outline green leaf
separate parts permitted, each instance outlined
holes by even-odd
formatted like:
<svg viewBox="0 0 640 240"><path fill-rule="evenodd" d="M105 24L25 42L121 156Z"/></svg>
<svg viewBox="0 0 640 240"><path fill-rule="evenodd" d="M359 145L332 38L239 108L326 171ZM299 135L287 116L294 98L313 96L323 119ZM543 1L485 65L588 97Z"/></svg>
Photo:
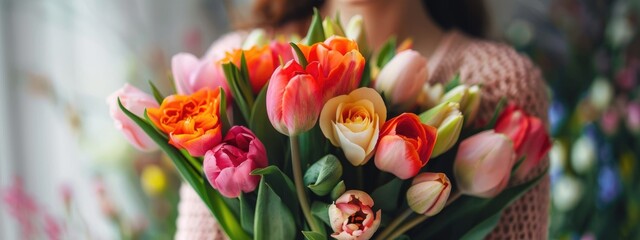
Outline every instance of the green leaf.
<svg viewBox="0 0 640 240"><path fill-rule="evenodd" d="M164 99L163 95L162 95L152 81L149 80L148 82L150 86L154 97L158 104L161 104Z"/></svg>
<svg viewBox="0 0 640 240"><path fill-rule="evenodd" d="M317 8L314 8L314 12L313 16L312 21L307 34L305 38L306 39L305 44L307 45L311 45L318 42L323 42L326 38L324 35L324 30L322 24L322 20L319 13Z"/></svg>
<svg viewBox="0 0 640 240"><path fill-rule="evenodd" d="M484 239L495 227L498 223L499 222L502 211L499 211L492 215L488 218L482 221L459 239L463 240L467 240Z"/></svg>
<svg viewBox="0 0 640 240"><path fill-rule="evenodd" d="M460 73L456 73L458 74L454 75L452 79L445 85L444 92L448 92L454 88L460 85L460 81L461 81L460 77Z"/></svg>
<svg viewBox="0 0 640 240"><path fill-rule="evenodd" d="M182 177L187 181L205 203L216 218L219 224L232 240L238 240L251 239L241 228L239 222L227 206L222 200L222 196L207 184L201 174L193 169L190 165L188 161L179 150L169 144L167 138L156 130L152 123L148 122L127 110L118 99L118 103L121 110L141 128L171 159Z"/></svg>
<svg viewBox="0 0 640 240"><path fill-rule="evenodd" d="M256 169L250 173L253 175L261 175L264 180L268 183L275 193L281 196L286 205L291 207L291 209L299 209L299 204L295 190L295 187L293 183L286 174L285 174L277 167L272 165L264 168ZM301 218L298 210L293 212L296 222L300 222Z"/></svg>
<svg viewBox="0 0 640 240"><path fill-rule="evenodd" d="M254 232L255 239L294 239L296 235L296 228L293 216L290 210L287 206L281 199L279 195L274 192L270 185L265 182L265 178L262 178L260 182L255 213Z"/></svg>
<svg viewBox="0 0 640 240"><path fill-rule="evenodd" d="M244 97L239 85L240 78L240 74L238 68L232 63L227 63L222 65L225 76L230 89L233 95L234 99L234 104L235 104L245 120L248 120L250 116L250 109L245 97Z"/></svg>
<svg viewBox="0 0 640 240"><path fill-rule="evenodd" d="M332 200L335 200L341 196L346 190L346 186L344 182L345 181L340 181L339 183L335 185L335 186L331 191L330 196Z"/></svg>
<svg viewBox="0 0 640 240"><path fill-rule="evenodd" d="M310 240L325 240L328 238L322 234L316 232L310 231L302 231L303 236L304 234L305 239Z"/></svg>
<svg viewBox="0 0 640 240"><path fill-rule="evenodd" d="M380 51L377 58L376 65L381 69L395 56L396 52L395 52L397 44L396 39L395 37L391 37L383 46Z"/></svg>
<svg viewBox="0 0 640 240"><path fill-rule="evenodd" d="M312 203L311 210L312 214L323 222L328 226L331 227L331 224L329 220L328 211L330 204L325 203L323 202L315 201Z"/></svg>
<svg viewBox="0 0 640 240"><path fill-rule="evenodd" d="M306 69L306 67L308 64L308 62L306 58L300 48L295 43L291 42L290 44L296 54L298 58L298 60L303 69Z"/></svg>
<svg viewBox="0 0 640 240"><path fill-rule="evenodd" d="M365 63L362 75L361 83L360 81L359 87L369 87L369 86L371 83L371 70L370 61L366 60Z"/></svg>
<svg viewBox="0 0 640 240"><path fill-rule="evenodd" d="M266 84L257 97L252 110L248 126L268 150L267 150L268 160L270 165L282 166L284 164L285 146L288 146L286 136L279 133L270 122L266 107L266 93L268 89L268 84Z"/></svg>
<svg viewBox="0 0 640 240"><path fill-rule="evenodd" d="M341 179L343 171L343 169L338 158L333 155L329 154L317 161L309 167L309 169L305 172L303 180L305 185L314 193L319 196L324 196L330 193L331 191Z"/></svg>
<svg viewBox="0 0 640 240"><path fill-rule="evenodd" d="M489 228L493 229L495 225L490 225L491 219L495 215L499 216L504 209L515 201L535 185L546 175L546 171L539 176L525 183L505 190L494 198L490 199L480 198L468 196L463 196L444 209L440 213L414 228L416 230L409 232L413 235L426 238L445 238L458 239L467 234L472 235L480 235L485 229ZM475 232L469 233L473 228ZM419 226L429 226L428 228Z"/></svg>
<svg viewBox="0 0 640 240"><path fill-rule="evenodd" d="M249 69L247 65L246 58L243 50L241 57L241 65L239 70L240 72L239 86L243 93L243 96L248 104L248 108L250 109L253 107L254 101L253 90L251 85Z"/></svg>
<svg viewBox="0 0 640 240"><path fill-rule="evenodd" d="M227 113L226 94L223 88L219 86L220 96L220 102L219 106L220 112L220 118L222 122L222 134L224 137L231 127Z"/></svg>
<svg viewBox="0 0 640 240"><path fill-rule="evenodd" d="M402 180L398 179L399 178L394 178L394 179L381 186L374 190L371 196L374 200L376 206L384 211L393 211L397 208L398 204L398 200L402 184Z"/></svg>
<svg viewBox="0 0 640 240"><path fill-rule="evenodd" d="M502 97L498 103L492 117L490 121L485 128L486 129L492 129L494 128L498 118L502 112L507 103L507 101L506 97Z"/></svg>
<svg viewBox="0 0 640 240"><path fill-rule="evenodd" d="M247 232L251 234L253 234L254 228L254 217L255 211L252 205L248 201L246 194L241 194L239 198L240 213L240 217L242 228Z"/></svg>

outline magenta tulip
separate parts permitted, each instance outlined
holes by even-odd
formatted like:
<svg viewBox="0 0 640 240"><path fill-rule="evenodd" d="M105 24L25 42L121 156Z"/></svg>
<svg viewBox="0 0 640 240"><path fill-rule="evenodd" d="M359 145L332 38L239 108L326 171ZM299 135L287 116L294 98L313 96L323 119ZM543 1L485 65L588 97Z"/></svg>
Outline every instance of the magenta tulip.
<svg viewBox="0 0 640 240"><path fill-rule="evenodd" d="M159 105L152 96L126 83L122 88L111 94L107 99L107 103L110 109L110 114L114 121L115 127L123 133L125 137L133 146L142 151L151 151L157 149L157 146L153 140L132 120L122 112L118 105L118 98L119 98L124 107L138 116L142 117L146 108L157 108Z"/></svg>
<svg viewBox="0 0 640 240"><path fill-rule="evenodd" d="M515 154L511 140L506 136L502 134L496 133L492 130L488 130L472 136L461 142L454 163L454 173L456 181L461 192L465 194L480 197L494 197L502 191L506 187L510 177L512 168L515 162Z"/></svg>
<svg viewBox="0 0 640 240"><path fill-rule="evenodd" d="M228 198L234 198L239 196L243 192L247 193L254 191L260 180L259 176L249 174L257 168L262 168L268 165L266 150L264 146L250 130L242 126L233 126L226 135L222 143L207 152L204 157L203 169L206 177L213 188L217 190L224 196Z"/></svg>

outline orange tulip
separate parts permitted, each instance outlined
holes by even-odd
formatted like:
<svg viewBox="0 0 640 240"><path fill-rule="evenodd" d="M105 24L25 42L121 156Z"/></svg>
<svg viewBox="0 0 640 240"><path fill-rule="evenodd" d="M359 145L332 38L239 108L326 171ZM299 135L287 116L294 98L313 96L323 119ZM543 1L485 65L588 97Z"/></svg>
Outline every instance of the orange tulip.
<svg viewBox="0 0 640 240"><path fill-rule="evenodd" d="M336 36L332 36L323 42L308 46L300 44L298 46L302 51L305 57L309 63L318 62L319 70L323 80L322 85L323 93L323 103L334 96L347 94L358 88L364 67L365 59L359 51L357 43L353 40L347 38Z"/></svg>
<svg viewBox="0 0 640 240"><path fill-rule="evenodd" d="M165 98L159 108L151 108L147 109L147 114L155 126L163 132L169 135L169 143L180 149L186 149L192 156L201 157L208 151L221 142L221 123L219 118L220 90L202 89L191 95L173 95Z"/></svg>
<svg viewBox="0 0 640 240"><path fill-rule="evenodd" d="M249 74L249 80L254 94L258 94L268 81L276 68L280 65L280 58L284 64L293 58L293 54L288 43L280 41L273 41L270 45L260 46L253 46L248 49L237 49L226 53L226 57L220 61L223 63L232 63L239 67L241 66L241 59L243 52L244 52Z"/></svg>

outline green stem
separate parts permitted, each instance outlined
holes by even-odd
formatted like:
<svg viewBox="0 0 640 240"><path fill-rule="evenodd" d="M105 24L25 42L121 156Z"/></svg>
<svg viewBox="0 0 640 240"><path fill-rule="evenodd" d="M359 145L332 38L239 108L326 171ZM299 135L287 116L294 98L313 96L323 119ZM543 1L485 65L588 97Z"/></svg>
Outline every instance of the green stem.
<svg viewBox="0 0 640 240"><path fill-rule="evenodd" d="M407 218L413 213L412 209L409 208L399 215L386 227L384 231L379 234L376 239L378 240L382 240L387 239L387 236L392 233L393 230L397 227Z"/></svg>
<svg viewBox="0 0 640 240"><path fill-rule="evenodd" d="M420 216L415 218L411 220L395 231L391 234L389 236L387 239L394 239L398 237L414 227L420 224L429 218L429 216L423 215ZM450 204L456 200L461 196L461 192L458 191L453 193L449 198L445 206L445 207L450 205Z"/></svg>
<svg viewBox="0 0 640 240"><path fill-rule="evenodd" d="M291 136L290 139L291 148L292 166L293 173L297 196L304 215L312 231L319 233L324 233L311 213L303 181L302 174L302 170L300 160L299 148L299 144L297 136Z"/></svg>

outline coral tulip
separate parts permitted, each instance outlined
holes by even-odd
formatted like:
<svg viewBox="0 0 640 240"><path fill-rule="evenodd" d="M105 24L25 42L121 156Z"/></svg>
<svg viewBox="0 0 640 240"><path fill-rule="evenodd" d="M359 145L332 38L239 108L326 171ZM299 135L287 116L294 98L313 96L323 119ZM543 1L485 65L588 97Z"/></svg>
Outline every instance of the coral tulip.
<svg viewBox="0 0 640 240"><path fill-rule="evenodd" d="M373 199L365 192L357 190L348 190L339 197L334 203L330 205L328 211L330 224L334 232L331 236L337 239L346 240L370 239L380 225L381 217L381 210L378 210L375 214L371 208L374 204Z"/></svg>

